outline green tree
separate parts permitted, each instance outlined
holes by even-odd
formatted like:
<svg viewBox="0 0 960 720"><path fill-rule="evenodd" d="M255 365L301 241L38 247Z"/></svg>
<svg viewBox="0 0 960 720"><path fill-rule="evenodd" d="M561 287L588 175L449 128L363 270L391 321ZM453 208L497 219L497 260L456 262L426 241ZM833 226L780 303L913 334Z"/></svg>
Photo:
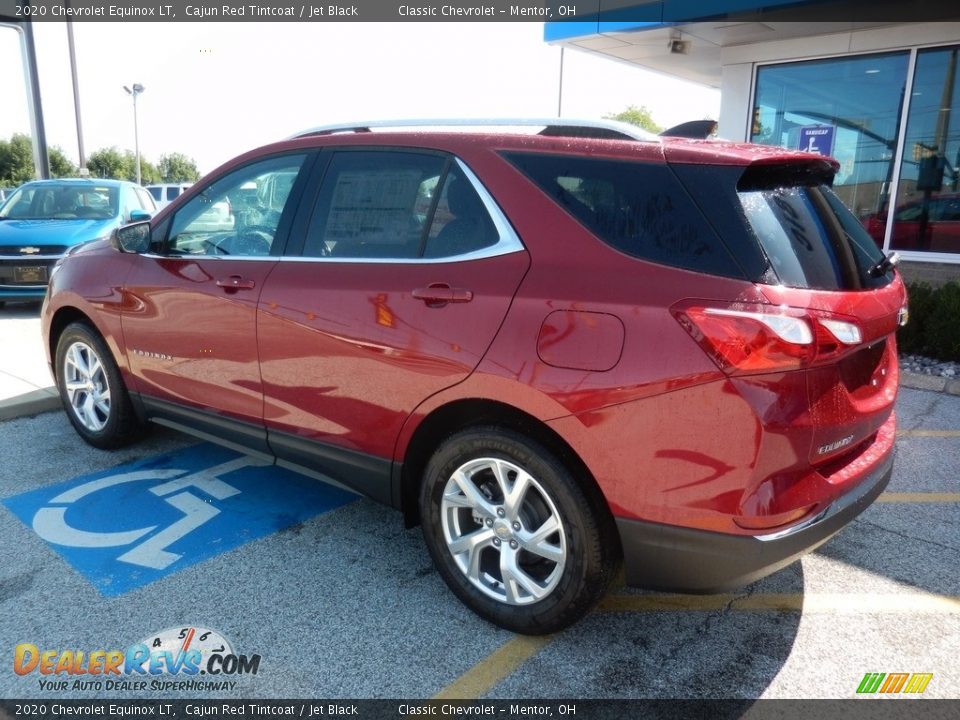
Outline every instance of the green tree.
<svg viewBox="0 0 960 720"><path fill-rule="evenodd" d="M160 182L161 175L157 168L145 158L141 155L140 161L141 175L141 184L146 185ZM136 182L136 154L132 151L126 150L124 154L125 159L128 170L127 175L123 178L132 182Z"/></svg>
<svg viewBox="0 0 960 720"><path fill-rule="evenodd" d="M192 158L180 153L170 153L160 157L158 168L163 182L170 183L177 183L194 182L198 180L200 175L195 162Z"/></svg>
<svg viewBox="0 0 960 720"><path fill-rule="evenodd" d="M34 178L34 168L32 150L32 144L29 136L16 132L9 141L0 139L0 184L7 186L17 186Z"/></svg>
<svg viewBox="0 0 960 720"><path fill-rule="evenodd" d="M66 177L74 177L78 175L78 169L58 145L48 149L49 155L50 171L51 177L57 178Z"/></svg>
<svg viewBox="0 0 960 720"><path fill-rule="evenodd" d="M104 148L92 153L88 159L87 164L91 177L97 178L124 179L135 173L135 169L128 163L133 156L128 150L126 154L120 151L114 146L108 148Z"/></svg>
<svg viewBox="0 0 960 720"><path fill-rule="evenodd" d="M661 132L664 128L654 121L650 110L645 105L638 106L630 105L627 109L615 114L606 114L604 118L632 124L655 134Z"/></svg>

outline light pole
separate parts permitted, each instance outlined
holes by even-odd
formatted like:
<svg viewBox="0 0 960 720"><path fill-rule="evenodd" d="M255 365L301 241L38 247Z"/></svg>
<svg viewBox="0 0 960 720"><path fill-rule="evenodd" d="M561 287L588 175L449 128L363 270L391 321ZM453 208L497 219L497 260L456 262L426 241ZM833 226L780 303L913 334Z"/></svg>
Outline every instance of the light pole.
<svg viewBox="0 0 960 720"><path fill-rule="evenodd" d="M132 89L124 85L123 88L132 98L133 102L135 140L136 168L136 183L141 185L141 167L138 134L137 109L137 96L142 93L145 89L142 84L136 83L132 85Z"/></svg>

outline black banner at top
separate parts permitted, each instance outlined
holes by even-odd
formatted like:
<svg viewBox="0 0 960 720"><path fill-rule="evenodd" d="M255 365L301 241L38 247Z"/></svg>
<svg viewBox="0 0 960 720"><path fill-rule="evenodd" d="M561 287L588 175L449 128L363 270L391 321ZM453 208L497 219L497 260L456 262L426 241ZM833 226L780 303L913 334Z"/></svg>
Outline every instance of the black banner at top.
<svg viewBox="0 0 960 720"><path fill-rule="evenodd" d="M450 0L339 0L332 2L301 0L219 0L0 0L0 20L18 22L109 21L186 22L232 21L245 22L434 21L499 22L676 23L712 21L819 22L879 22L960 21L960 2L956 0L742 0Z"/></svg>

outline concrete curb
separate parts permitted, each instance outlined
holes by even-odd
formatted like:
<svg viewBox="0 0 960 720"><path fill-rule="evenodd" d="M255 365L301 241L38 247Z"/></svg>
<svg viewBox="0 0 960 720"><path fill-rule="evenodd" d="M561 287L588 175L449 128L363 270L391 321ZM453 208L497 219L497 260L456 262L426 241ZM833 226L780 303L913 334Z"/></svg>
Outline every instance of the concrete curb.
<svg viewBox="0 0 960 720"><path fill-rule="evenodd" d="M942 392L953 395L960 396L960 379L928 375L917 373L905 372L901 372L900 377L900 383L901 387L938 392Z"/></svg>
<svg viewBox="0 0 960 720"><path fill-rule="evenodd" d="M0 421L12 420L17 418L30 416L61 409L62 405L58 392L55 387L47 387L0 401Z"/></svg>
<svg viewBox="0 0 960 720"><path fill-rule="evenodd" d="M63 406L56 388L51 386L0 401L0 422L58 410ZM900 372L900 387L944 393L960 397L960 379L956 379L906 372Z"/></svg>

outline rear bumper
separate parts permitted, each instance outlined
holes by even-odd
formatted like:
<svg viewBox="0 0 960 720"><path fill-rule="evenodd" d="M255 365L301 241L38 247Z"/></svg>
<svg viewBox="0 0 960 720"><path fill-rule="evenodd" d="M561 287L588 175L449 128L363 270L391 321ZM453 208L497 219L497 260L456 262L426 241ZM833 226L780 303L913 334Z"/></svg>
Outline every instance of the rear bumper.
<svg viewBox="0 0 960 720"><path fill-rule="evenodd" d="M759 536L738 536L620 518L616 519L624 554L627 584L657 590L703 593L721 592L742 586L776 571L827 541L867 508L884 491L892 474L894 455L892 450L867 477L848 493L839 497L815 517L783 531Z"/></svg>

